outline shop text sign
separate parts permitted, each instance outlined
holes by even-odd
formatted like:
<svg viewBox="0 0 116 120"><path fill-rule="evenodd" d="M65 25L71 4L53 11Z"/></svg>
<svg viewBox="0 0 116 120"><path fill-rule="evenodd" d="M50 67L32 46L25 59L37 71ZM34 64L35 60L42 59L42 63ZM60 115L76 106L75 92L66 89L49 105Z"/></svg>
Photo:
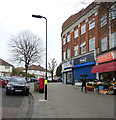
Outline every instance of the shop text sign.
<svg viewBox="0 0 116 120"><path fill-rule="evenodd" d="M81 57L74 59L74 65L76 65L88 62L94 61L94 54L92 52L91 54L85 55Z"/></svg>
<svg viewBox="0 0 116 120"><path fill-rule="evenodd" d="M97 63L100 63L113 60L116 59L116 51L113 51L99 56L97 58Z"/></svg>

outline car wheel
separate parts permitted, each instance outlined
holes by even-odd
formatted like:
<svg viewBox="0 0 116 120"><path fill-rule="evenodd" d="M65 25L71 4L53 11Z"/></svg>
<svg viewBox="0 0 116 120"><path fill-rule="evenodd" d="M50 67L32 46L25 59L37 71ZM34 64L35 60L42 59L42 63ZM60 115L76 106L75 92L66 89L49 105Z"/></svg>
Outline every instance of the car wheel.
<svg viewBox="0 0 116 120"><path fill-rule="evenodd" d="M9 91L7 89L6 91L6 95L10 95Z"/></svg>

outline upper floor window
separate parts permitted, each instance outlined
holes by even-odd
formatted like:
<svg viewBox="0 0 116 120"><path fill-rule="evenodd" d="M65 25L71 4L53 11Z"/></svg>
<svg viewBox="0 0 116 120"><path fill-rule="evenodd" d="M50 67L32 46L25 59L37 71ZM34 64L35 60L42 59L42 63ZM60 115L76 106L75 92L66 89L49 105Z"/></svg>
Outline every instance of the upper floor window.
<svg viewBox="0 0 116 120"><path fill-rule="evenodd" d="M108 43L107 38L108 37L103 37L105 38L101 39L101 51L103 51L107 50Z"/></svg>
<svg viewBox="0 0 116 120"><path fill-rule="evenodd" d="M111 18L114 19L116 18L116 4L112 6L111 9Z"/></svg>
<svg viewBox="0 0 116 120"><path fill-rule="evenodd" d="M74 38L77 38L78 36L78 30L77 28L74 32Z"/></svg>
<svg viewBox="0 0 116 120"><path fill-rule="evenodd" d="M84 42L80 45L81 49L81 54L86 53L86 43Z"/></svg>
<svg viewBox="0 0 116 120"><path fill-rule="evenodd" d="M5 66L5 69L10 69L10 66Z"/></svg>
<svg viewBox="0 0 116 120"><path fill-rule="evenodd" d="M81 25L81 35L85 33L86 31L86 25L85 23L82 27Z"/></svg>
<svg viewBox="0 0 116 120"><path fill-rule="evenodd" d="M67 59L66 58L66 52L63 52L63 60Z"/></svg>
<svg viewBox="0 0 116 120"><path fill-rule="evenodd" d="M67 51L67 58L70 58L71 56L71 52L69 48Z"/></svg>
<svg viewBox="0 0 116 120"><path fill-rule="evenodd" d="M110 48L116 47L116 32L115 32L111 34L111 39L110 44Z"/></svg>
<svg viewBox="0 0 116 120"><path fill-rule="evenodd" d="M100 27L102 27L107 24L107 15L105 15L101 17L100 22Z"/></svg>
<svg viewBox="0 0 116 120"><path fill-rule="evenodd" d="M66 43L66 38L63 38L63 45L67 44Z"/></svg>
<svg viewBox="0 0 116 120"><path fill-rule="evenodd" d="M67 37L67 42L70 42L71 37L70 39L70 33Z"/></svg>
<svg viewBox="0 0 116 120"><path fill-rule="evenodd" d="M95 18L93 18L93 19L89 21L89 30L95 27Z"/></svg>
<svg viewBox="0 0 116 120"><path fill-rule="evenodd" d="M76 46L74 46L74 56L77 56L78 54L78 45Z"/></svg>
<svg viewBox="0 0 116 120"><path fill-rule="evenodd" d="M95 48L95 38L93 38L89 40L89 51L96 49Z"/></svg>

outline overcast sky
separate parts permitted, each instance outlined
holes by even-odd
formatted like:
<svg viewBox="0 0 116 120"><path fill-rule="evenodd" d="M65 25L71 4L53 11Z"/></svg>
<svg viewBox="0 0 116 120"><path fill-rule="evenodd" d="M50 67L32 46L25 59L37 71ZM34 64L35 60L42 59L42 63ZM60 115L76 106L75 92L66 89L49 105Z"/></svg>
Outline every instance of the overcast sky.
<svg viewBox="0 0 116 120"><path fill-rule="evenodd" d="M94 0L0 0L0 58L1 58L13 64L13 65L17 65L12 61L11 60L11 54L9 51L8 43L12 35L15 35L20 32L25 30L29 30L34 33L38 34L38 35L43 43L44 45L45 43L45 20L43 19L32 18L32 14L34 14L41 15L46 17L48 21L48 61L50 61L50 59L55 58L58 62L59 64L61 61L61 28L64 21L73 14L77 13L78 12L83 8L84 8L89 4L83 4L80 2L89 3L90 3ZM16 66L20 66L19 64Z"/></svg>

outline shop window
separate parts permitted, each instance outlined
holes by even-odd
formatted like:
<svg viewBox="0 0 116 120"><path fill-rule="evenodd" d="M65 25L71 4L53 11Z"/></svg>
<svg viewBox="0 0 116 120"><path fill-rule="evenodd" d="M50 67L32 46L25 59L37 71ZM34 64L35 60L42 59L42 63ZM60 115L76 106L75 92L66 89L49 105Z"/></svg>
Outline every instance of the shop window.
<svg viewBox="0 0 116 120"><path fill-rule="evenodd" d="M95 49L95 38L93 38L89 40L89 51L91 51Z"/></svg>
<svg viewBox="0 0 116 120"><path fill-rule="evenodd" d="M70 42L70 38L71 39L69 34L67 37L67 43Z"/></svg>
<svg viewBox="0 0 116 120"><path fill-rule="evenodd" d="M108 46L107 37L104 37L106 38L101 39L101 51L103 51L107 50L107 44Z"/></svg>
<svg viewBox="0 0 116 120"><path fill-rule="evenodd" d="M86 43L84 42L80 45L81 49L81 54L86 53Z"/></svg>
<svg viewBox="0 0 116 120"><path fill-rule="evenodd" d="M71 52L69 48L67 51L67 58L70 58L71 56Z"/></svg>
<svg viewBox="0 0 116 120"><path fill-rule="evenodd" d="M111 34L111 39L110 43L111 47L110 45L111 48L116 47L116 32L115 32Z"/></svg>
<svg viewBox="0 0 116 120"><path fill-rule="evenodd" d="M107 24L107 15L105 15L101 17L100 22L100 27L102 27Z"/></svg>
<svg viewBox="0 0 116 120"><path fill-rule="evenodd" d="M78 45L74 47L74 56L77 56L78 54Z"/></svg>
<svg viewBox="0 0 116 120"><path fill-rule="evenodd" d="M89 21L89 30L95 27L95 18L93 18L93 19Z"/></svg>
<svg viewBox="0 0 116 120"><path fill-rule="evenodd" d="M74 32L74 38L77 38L78 36L78 30L77 28Z"/></svg>
<svg viewBox="0 0 116 120"><path fill-rule="evenodd" d="M86 25L85 23L82 27L81 25L81 35L85 33L86 31Z"/></svg>

